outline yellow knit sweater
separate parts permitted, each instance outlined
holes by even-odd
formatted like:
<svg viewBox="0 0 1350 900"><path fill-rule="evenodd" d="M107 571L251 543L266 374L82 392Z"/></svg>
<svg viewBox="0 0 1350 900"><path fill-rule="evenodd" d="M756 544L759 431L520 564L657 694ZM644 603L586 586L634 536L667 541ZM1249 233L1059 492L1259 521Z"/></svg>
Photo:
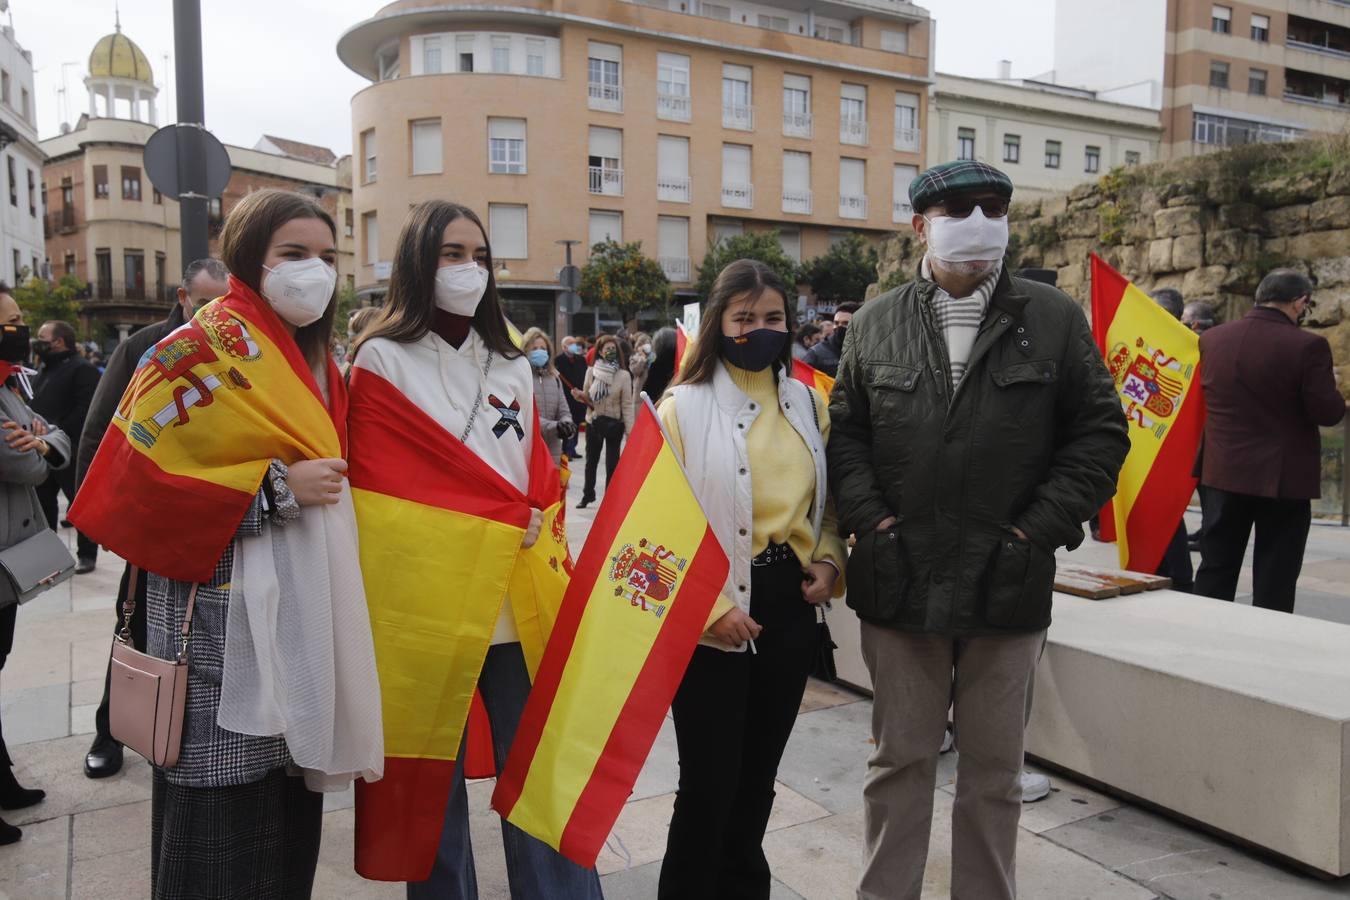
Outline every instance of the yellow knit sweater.
<svg viewBox="0 0 1350 900"><path fill-rule="evenodd" d="M735 384L760 406L762 410L745 437L751 470L753 510L752 553L759 554L771 544L789 544L802 562L830 561L841 572L835 586L835 596L842 596L847 551L845 541L839 536L832 502L827 504L818 543L812 529L811 508L815 493L815 468L809 448L781 411L772 369L752 373L724 363ZM684 452L674 397L668 397L658 412L677 453L683 460ZM814 388L810 389L823 440L828 442L830 428L828 409ZM711 624L732 608L733 600L720 596L707 623Z"/></svg>

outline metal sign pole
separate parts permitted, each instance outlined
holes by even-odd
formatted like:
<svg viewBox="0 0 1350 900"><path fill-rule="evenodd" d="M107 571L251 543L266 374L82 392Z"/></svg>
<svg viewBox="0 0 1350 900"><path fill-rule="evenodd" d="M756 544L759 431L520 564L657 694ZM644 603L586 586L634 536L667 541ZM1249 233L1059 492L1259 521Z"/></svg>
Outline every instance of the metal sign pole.
<svg viewBox="0 0 1350 900"><path fill-rule="evenodd" d="M202 60L202 38L200 0L173 0L177 91L177 153L182 267L209 254L206 142L204 135L204 98Z"/></svg>

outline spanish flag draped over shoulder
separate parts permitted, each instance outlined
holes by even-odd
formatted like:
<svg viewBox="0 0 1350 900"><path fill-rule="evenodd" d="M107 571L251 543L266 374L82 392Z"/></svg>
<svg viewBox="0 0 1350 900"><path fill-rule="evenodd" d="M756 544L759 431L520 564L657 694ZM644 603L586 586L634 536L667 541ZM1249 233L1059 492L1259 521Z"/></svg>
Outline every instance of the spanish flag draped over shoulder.
<svg viewBox="0 0 1350 900"><path fill-rule="evenodd" d="M502 817L584 867L592 867L638 776L727 575L729 564L661 428L654 409L648 400L641 407L615 476L606 493L579 559L492 802Z"/></svg>
<svg viewBox="0 0 1350 900"><path fill-rule="evenodd" d="M226 295L208 304L146 354L122 398L69 515L81 532L138 567L175 580L202 582L212 578L217 561L229 545L273 458L289 464L305 459L344 457L347 395L339 371L330 358L327 371L328 405L305 358L270 305L232 275Z"/></svg>
<svg viewBox="0 0 1350 900"><path fill-rule="evenodd" d="M429 876L440 838L461 738L499 612L508 593L528 670L534 677L567 584L570 563L561 511L558 474L535 422L528 495L517 489L380 375L357 364L351 371L351 481L361 539L361 555L381 689L386 753L384 778L375 784L357 783L355 870L367 879L418 882ZM529 549L521 548L533 507L545 511L539 540Z"/></svg>
<svg viewBox="0 0 1350 900"><path fill-rule="evenodd" d="M823 372L811 366L805 362L794 358L792 362L791 377L808 386L817 390L827 401L834 385L835 379Z"/></svg>
<svg viewBox="0 0 1350 900"><path fill-rule="evenodd" d="M1156 572L1196 486L1192 471L1203 428L1204 402L1201 392L1199 338L1132 283L1094 254L1092 258L1092 321L1094 335L1115 382L1129 425L1131 447L1119 476L1116 497L1103 509L1100 520L1103 540L1118 540L1121 568L1148 573Z"/></svg>

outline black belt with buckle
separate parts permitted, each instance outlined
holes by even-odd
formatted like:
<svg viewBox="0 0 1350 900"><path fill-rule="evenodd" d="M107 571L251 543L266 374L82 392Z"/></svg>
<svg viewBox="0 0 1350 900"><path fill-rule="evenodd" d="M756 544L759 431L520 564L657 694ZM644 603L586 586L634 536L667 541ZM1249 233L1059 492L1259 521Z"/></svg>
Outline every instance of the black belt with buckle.
<svg viewBox="0 0 1350 900"><path fill-rule="evenodd" d="M800 565L796 555L792 548L787 544L771 544L766 549L752 559L752 567L763 567L791 563L795 565Z"/></svg>

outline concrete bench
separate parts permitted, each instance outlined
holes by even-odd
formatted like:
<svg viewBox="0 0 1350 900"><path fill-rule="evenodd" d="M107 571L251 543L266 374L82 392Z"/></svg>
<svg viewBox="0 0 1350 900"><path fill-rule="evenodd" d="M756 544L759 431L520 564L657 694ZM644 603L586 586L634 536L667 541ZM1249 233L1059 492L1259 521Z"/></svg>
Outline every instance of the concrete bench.
<svg viewBox="0 0 1350 900"><path fill-rule="evenodd" d="M1037 759L1324 873L1340 877L1350 870L1350 626L1202 598L1167 590L1094 601L1057 594L1048 644L1039 671L1026 749Z"/></svg>

